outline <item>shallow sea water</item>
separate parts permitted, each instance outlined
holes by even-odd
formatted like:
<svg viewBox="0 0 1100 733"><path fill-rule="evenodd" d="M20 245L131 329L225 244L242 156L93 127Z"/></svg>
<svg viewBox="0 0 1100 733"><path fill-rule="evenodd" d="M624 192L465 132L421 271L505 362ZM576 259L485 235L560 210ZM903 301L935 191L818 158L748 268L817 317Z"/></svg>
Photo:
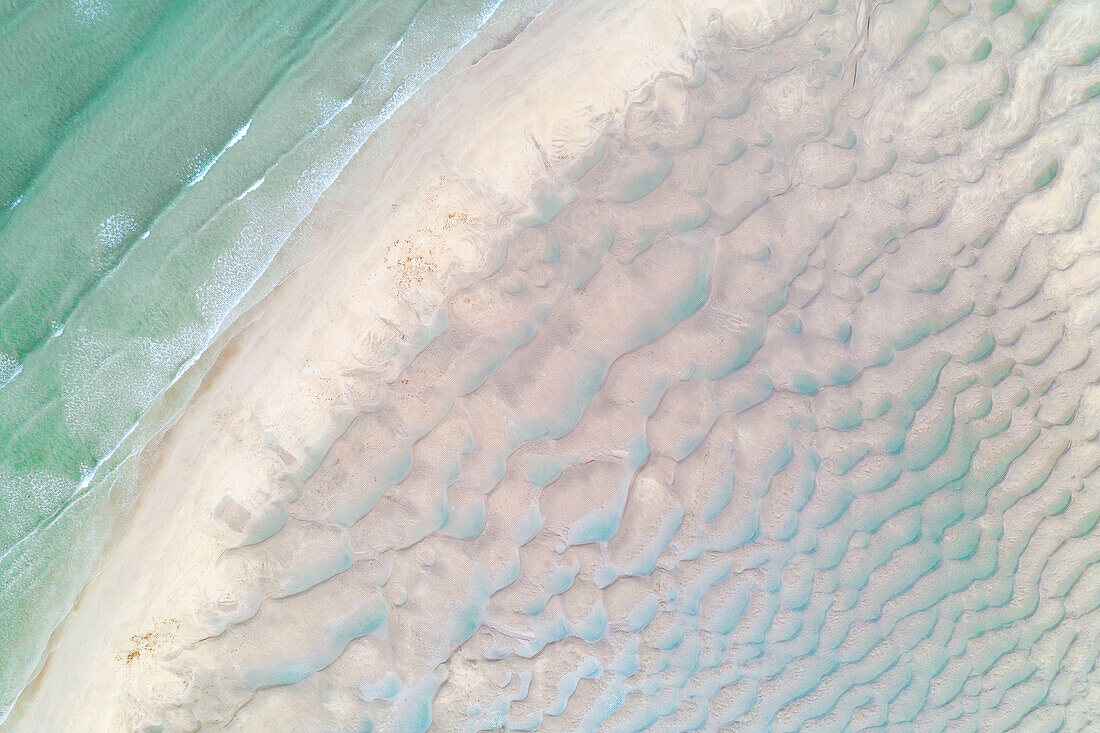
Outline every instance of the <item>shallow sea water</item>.
<svg viewBox="0 0 1100 733"><path fill-rule="evenodd" d="M364 333L339 430L316 444L317 461L290 467L275 499L280 522L254 523L227 501L218 518L248 540L219 563L224 593L199 612L206 633L170 655L177 687L134 702L133 716L172 729L260 730L289 719L301 730L795 731L800 730L1089 730L1100 714L1097 680L1100 622L1097 282L1100 166L1100 5L1090 2L839 2L812 3L766 45L716 15L694 40L693 74L664 76L582 156L537 188L527 216L477 229L493 265L469 277L432 316L402 326L404 348L380 353L377 334Z"/></svg>

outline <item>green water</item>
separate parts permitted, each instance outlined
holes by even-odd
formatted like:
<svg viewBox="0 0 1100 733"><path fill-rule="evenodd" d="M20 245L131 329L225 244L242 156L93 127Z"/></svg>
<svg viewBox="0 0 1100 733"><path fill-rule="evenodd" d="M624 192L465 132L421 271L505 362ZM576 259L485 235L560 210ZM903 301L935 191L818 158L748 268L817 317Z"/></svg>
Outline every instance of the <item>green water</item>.
<svg viewBox="0 0 1100 733"><path fill-rule="evenodd" d="M107 536L132 503L133 454L168 416L149 408L226 326L227 318L265 272L287 238L350 158L389 115L478 31L500 0L310 0L143 2L0 0L0 722L39 663L49 635L71 607Z"/></svg>

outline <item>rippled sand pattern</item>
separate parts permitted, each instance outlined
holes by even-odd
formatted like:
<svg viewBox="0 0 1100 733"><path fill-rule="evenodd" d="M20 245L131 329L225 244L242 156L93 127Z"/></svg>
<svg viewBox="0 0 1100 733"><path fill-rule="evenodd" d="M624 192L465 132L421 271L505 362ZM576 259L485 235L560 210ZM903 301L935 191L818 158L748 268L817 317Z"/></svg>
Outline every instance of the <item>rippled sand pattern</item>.
<svg viewBox="0 0 1100 733"><path fill-rule="evenodd" d="M355 351L363 366L347 374L353 400L338 436L318 445L318 462L292 466L280 490L289 520L272 535L223 559L235 596L206 610L211 636L177 650L169 665L190 682L158 713L169 731L226 722L229 730L365 730L742 731L851 730L1085 730L1100 716L1100 554L1097 432L1100 112L1099 5L1091 3L842 2L817 8L765 45L751 42L718 16L698 33L695 75L664 77L578 161L555 170L527 219L490 227L463 222L497 253L490 271L469 279L395 354L379 354L370 333ZM222 523L244 522L229 502L218 509Z"/></svg>

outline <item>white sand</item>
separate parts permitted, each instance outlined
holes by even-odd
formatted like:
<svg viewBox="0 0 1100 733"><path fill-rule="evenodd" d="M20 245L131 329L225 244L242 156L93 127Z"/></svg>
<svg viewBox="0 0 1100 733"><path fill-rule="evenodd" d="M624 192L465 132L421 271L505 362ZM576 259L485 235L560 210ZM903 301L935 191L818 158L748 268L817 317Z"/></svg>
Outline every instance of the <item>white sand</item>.
<svg viewBox="0 0 1100 733"><path fill-rule="evenodd" d="M1032 40L1025 23L1036 1L996 18L989 3L836 3L728 2L722 24L707 25L709 3L576 1L555 5L503 48L460 73L471 53L454 63L455 88L421 119L382 180L366 160L350 167L310 228L316 258L277 289L228 347L188 410L161 443L130 527L111 551L10 722L10 730L351 730L488 730L768 730L966 727L1083 730L1096 713L1100 625L1097 586L1099 312L1095 290L1100 112L1081 97L1100 71L1077 63L1100 28L1095 3L1061 2ZM688 64L686 38L698 40L701 60ZM972 50L987 35L994 51L976 60ZM1039 186L1055 158L1059 175Z"/></svg>

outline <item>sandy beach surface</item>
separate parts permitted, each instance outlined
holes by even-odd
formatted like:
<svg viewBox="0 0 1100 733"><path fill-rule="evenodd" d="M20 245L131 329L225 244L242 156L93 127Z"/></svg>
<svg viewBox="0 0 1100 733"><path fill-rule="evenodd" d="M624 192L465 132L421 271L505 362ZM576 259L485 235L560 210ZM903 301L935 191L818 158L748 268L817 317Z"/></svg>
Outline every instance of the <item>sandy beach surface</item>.
<svg viewBox="0 0 1100 733"><path fill-rule="evenodd" d="M467 49L443 73L436 98L399 118L386 148L352 161L298 236L302 266L243 319L182 416L148 453L138 503L3 729L7 731L850 730L1043 729L1083 730L1099 709L1096 520L1100 515L1096 263L1100 142L1096 63L1080 64L1100 26L1095 5L1022 3L999 15L993 3L566 0L500 20L498 49Z"/></svg>

